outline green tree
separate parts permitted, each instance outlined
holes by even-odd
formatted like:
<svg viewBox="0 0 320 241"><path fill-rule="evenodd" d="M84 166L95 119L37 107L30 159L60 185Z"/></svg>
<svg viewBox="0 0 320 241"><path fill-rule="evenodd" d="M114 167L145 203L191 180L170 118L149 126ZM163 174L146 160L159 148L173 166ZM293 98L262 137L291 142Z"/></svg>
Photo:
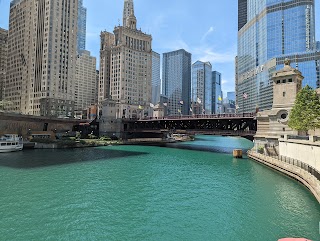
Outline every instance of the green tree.
<svg viewBox="0 0 320 241"><path fill-rule="evenodd" d="M316 128L320 128L320 99L315 90L308 86L306 86L299 92L295 101L295 104L290 114L288 126L295 130L308 132L310 130L315 130Z"/></svg>

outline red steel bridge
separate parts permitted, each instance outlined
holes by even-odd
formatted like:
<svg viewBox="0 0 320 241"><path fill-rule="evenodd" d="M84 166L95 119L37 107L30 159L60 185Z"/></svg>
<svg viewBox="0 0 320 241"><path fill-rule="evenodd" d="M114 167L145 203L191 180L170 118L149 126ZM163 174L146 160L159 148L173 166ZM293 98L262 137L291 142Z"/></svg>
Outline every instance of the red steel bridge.
<svg viewBox="0 0 320 241"><path fill-rule="evenodd" d="M257 129L256 113L244 113L242 114L228 114L206 115L178 116L170 116L162 118L146 118L137 120L129 119L123 119L123 130L128 136L133 135L136 133L162 133L167 132L193 134L205 134L229 136L241 136L251 140L252 141Z"/></svg>

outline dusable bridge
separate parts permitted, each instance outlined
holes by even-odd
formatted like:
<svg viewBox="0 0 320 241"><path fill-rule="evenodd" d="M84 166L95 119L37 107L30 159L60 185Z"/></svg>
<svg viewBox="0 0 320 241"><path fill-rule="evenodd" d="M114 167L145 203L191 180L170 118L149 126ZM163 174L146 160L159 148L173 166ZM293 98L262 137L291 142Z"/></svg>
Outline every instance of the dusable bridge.
<svg viewBox="0 0 320 241"><path fill-rule="evenodd" d="M123 122L124 133L128 135L134 135L134 133L162 133L167 132L193 134L205 134L229 136L240 136L252 140L256 132L257 128L256 113L244 113L242 114L228 114L206 115L178 116L170 116L162 118L147 118L136 120L124 119Z"/></svg>

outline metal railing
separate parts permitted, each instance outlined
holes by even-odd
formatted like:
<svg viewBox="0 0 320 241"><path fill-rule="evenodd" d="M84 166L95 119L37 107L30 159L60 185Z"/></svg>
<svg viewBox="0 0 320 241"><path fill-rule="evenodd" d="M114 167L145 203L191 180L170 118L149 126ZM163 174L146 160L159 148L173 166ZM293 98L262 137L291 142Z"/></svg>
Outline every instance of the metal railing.
<svg viewBox="0 0 320 241"><path fill-rule="evenodd" d="M252 118L256 117L256 113L244 113L242 114L219 114L207 115L203 114L195 115L186 115L172 116L168 116L159 118L153 117L145 117L138 120L168 120L187 119L218 119L237 118L244 118L242 117L248 118Z"/></svg>
<svg viewBox="0 0 320 241"><path fill-rule="evenodd" d="M300 168L305 171L312 175L319 181L320 181L320 172L313 167L303 162L293 158L291 158L284 156L272 156L272 158L277 159L277 160L294 166ZM252 154L254 153L268 157L270 156L268 156L263 154L257 153L251 150L252 151L248 151L248 153Z"/></svg>
<svg viewBox="0 0 320 241"><path fill-rule="evenodd" d="M284 156L279 156L277 159L281 161L292 165L300 168L306 171L317 178L317 180L319 180L320 182L320 172L313 167L305 163L293 158L291 158Z"/></svg>
<svg viewBox="0 0 320 241"><path fill-rule="evenodd" d="M288 135L288 139L297 140L304 140L309 141L309 136L304 136L292 135Z"/></svg>

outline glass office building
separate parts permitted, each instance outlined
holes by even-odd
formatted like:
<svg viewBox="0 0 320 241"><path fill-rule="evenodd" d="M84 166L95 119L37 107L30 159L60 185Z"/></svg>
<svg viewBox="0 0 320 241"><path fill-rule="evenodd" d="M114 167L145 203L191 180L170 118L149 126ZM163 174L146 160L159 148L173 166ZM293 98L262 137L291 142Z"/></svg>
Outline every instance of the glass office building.
<svg viewBox="0 0 320 241"><path fill-rule="evenodd" d="M218 114L222 113L223 98L222 85L222 74L217 71L213 71L212 74L213 90L212 88L213 102L213 112L214 114Z"/></svg>
<svg viewBox="0 0 320 241"><path fill-rule="evenodd" d="M239 112L249 112L254 111L258 107L263 110L272 108L273 97L271 76L277 70L282 68L284 59L289 57L292 66L299 69L305 77L303 84L316 88L319 84L319 55L316 51L315 30L315 21L314 0L245 0L239 0L238 53L236 67L237 76L236 77L237 103L240 107ZM244 96L248 97L243 101Z"/></svg>
<svg viewBox="0 0 320 241"><path fill-rule="evenodd" d="M168 104L167 107L168 111L168 115L189 115L190 113L191 99L190 101L191 93L191 54L181 48L180 50L169 52L163 54L163 68L162 81L163 79L162 88L162 94L166 96L168 100Z"/></svg>
<svg viewBox="0 0 320 241"><path fill-rule="evenodd" d="M77 51L80 52L82 51L80 50L85 50L86 46L86 24L87 10L83 5L83 0L78 0L78 24L77 43Z"/></svg>
<svg viewBox="0 0 320 241"><path fill-rule="evenodd" d="M212 66L210 62L206 62L196 61L192 66L192 77L191 92L192 114L213 114L213 94L212 71Z"/></svg>
<svg viewBox="0 0 320 241"><path fill-rule="evenodd" d="M152 52L152 100L151 102L155 105L159 103L160 101L161 88L160 69L160 54L153 51Z"/></svg>

